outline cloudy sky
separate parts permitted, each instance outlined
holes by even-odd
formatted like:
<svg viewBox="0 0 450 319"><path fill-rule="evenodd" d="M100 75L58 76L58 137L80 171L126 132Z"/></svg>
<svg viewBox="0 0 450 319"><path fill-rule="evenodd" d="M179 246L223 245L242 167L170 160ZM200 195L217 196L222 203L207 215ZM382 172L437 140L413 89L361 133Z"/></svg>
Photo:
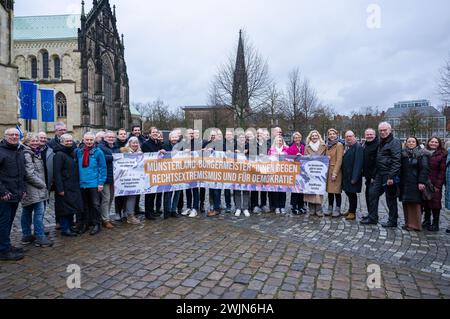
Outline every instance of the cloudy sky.
<svg viewBox="0 0 450 319"><path fill-rule="evenodd" d="M382 0L347 0L343 1L325 0L149 0L110 0L111 4L116 4L119 32L125 34L126 57L131 85L130 99L135 102L144 102L160 98L173 107L180 106L205 104L211 82L219 66L224 63L237 44L239 28L245 29L253 44L268 61L271 74L281 89L285 88L289 71L298 66L304 75L308 77L323 102L331 105L341 113L348 113L363 106L378 106L385 110L399 100L428 98L434 105L441 104L436 88L439 71L450 51L450 2L446 0ZM27 15L60 14L79 12L81 1L65 0L52 1L36 0L17 0L15 10L16 16ZM87 0L87 8L91 8L91 1Z"/></svg>

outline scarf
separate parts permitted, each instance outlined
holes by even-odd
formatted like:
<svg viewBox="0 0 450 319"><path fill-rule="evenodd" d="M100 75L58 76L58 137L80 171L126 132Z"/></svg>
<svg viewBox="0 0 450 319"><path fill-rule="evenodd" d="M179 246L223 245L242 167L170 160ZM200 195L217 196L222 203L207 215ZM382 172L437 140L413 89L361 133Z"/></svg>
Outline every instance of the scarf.
<svg viewBox="0 0 450 319"><path fill-rule="evenodd" d="M39 147L35 149L34 152L35 156L39 158L41 157L42 150Z"/></svg>
<svg viewBox="0 0 450 319"><path fill-rule="evenodd" d="M309 145L314 152L318 152L319 149L321 145L320 140L315 143L312 142L312 140L309 144Z"/></svg>
<svg viewBox="0 0 450 319"><path fill-rule="evenodd" d="M329 151L334 145L335 145L339 142L338 139L337 139L333 141L329 139L327 141L327 146Z"/></svg>
<svg viewBox="0 0 450 319"><path fill-rule="evenodd" d="M85 168L89 167L89 159L90 151L94 148L92 147L90 148L86 146L83 149L83 154L82 167Z"/></svg>

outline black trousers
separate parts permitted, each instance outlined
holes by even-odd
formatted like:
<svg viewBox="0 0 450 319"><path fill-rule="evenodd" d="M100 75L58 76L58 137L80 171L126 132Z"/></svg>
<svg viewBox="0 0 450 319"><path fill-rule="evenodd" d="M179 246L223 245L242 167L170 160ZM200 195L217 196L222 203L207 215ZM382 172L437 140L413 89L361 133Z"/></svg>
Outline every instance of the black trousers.
<svg viewBox="0 0 450 319"><path fill-rule="evenodd" d="M159 214L161 211L163 195L162 193L158 193L154 194L149 194L145 195L145 213L146 215L151 214Z"/></svg>
<svg viewBox="0 0 450 319"><path fill-rule="evenodd" d="M81 217L81 223L89 226L100 225L102 222L101 212L100 208L101 202L101 198L97 188L91 188L87 189L81 189L81 192L83 200L83 204L84 208Z"/></svg>
<svg viewBox="0 0 450 319"><path fill-rule="evenodd" d="M371 178L366 178L365 185L366 185L365 196L367 210L369 210L370 204L370 190L372 187Z"/></svg>
<svg viewBox="0 0 450 319"><path fill-rule="evenodd" d="M349 199L349 208L348 212L356 214L357 210L358 198L356 193L354 193L346 192L346 194Z"/></svg>
<svg viewBox="0 0 450 319"><path fill-rule="evenodd" d="M261 207L267 206L268 202L268 192L263 191L259 192L255 191L253 192L252 190L251 195L251 208L253 209L256 207Z"/></svg>
<svg viewBox="0 0 450 319"><path fill-rule="evenodd" d="M122 196L120 197L115 197L114 201L115 203L115 214L120 217L124 217L123 210L124 212L126 200L126 196Z"/></svg>
<svg viewBox="0 0 450 319"><path fill-rule="evenodd" d="M304 203L304 194L294 193L292 193L291 196L291 205L293 209L300 209L304 208L305 204Z"/></svg>
<svg viewBox="0 0 450 319"><path fill-rule="evenodd" d="M398 205L397 201L398 193L398 185L386 186L388 178L387 176L383 176L377 175L374 180L370 188L369 195L370 200L369 205L369 219L374 222L378 222L379 219L378 212L379 199L385 192L386 196L386 200L389 211L389 222L396 223L398 222Z"/></svg>

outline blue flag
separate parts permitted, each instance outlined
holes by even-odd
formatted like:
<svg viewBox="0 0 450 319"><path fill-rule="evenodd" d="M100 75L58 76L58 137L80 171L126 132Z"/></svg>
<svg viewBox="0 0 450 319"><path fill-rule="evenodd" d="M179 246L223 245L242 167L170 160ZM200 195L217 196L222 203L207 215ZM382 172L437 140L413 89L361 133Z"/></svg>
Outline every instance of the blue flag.
<svg viewBox="0 0 450 319"><path fill-rule="evenodd" d="M16 123L16 128L19 132L20 136L20 140L23 140L24 136L24 135L19 125L17 124Z"/></svg>
<svg viewBox="0 0 450 319"><path fill-rule="evenodd" d="M55 103L54 90L50 89L41 89L41 104L42 118L42 122L48 122L52 123L55 122Z"/></svg>
<svg viewBox="0 0 450 319"><path fill-rule="evenodd" d="M27 120L37 120L37 85L30 81L20 81L20 97L21 105L20 118Z"/></svg>

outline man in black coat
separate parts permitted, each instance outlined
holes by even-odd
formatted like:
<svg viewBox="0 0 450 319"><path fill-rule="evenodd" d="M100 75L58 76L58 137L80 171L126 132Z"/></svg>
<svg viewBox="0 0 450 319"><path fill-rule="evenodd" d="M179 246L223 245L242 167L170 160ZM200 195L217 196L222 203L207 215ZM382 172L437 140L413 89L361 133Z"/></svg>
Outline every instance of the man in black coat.
<svg viewBox="0 0 450 319"><path fill-rule="evenodd" d="M149 220L153 220L160 216L161 214L160 210L162 205L163 195L164 194L160 193L155 194L145 194L145 217ZM148 140L142 145L142 153L157 153L163 149L163 145L159 138L159 130L155 127L150 128L150 136ZM157 208L155 210L155 203ZM156 198L156 204L155 202Z"/></svg>
<svg viewBox="0 0 450 319"><path fill-rule="evenodd" d="M24 148L19 144L20 137L20 133L16 128L12 128L5 131L5 139L0 144L0 261L17 261L24 258L23 250L12 247L10 239L10 235L12 227L20 201L23 199L26 190L25 177L25 167Z"/></svg>
<svg viewBox="0 0 450 319"><path fill-rule="evenodd" d="M372 184L372 182L375 178L376 160L378 148L380 143L379 139L376 135L376 131L370 128L365 131L365 142L363 146L364 151L363 166L363 175L365 179L365 184L366 188L365 192L366 204L367 209L369 209L369 194Z"/></svg>
<svg viewBox="0 0 450 319"><path fill-rule="evenodd" d="M122 129L120 129L117 134L117 138L115 142L115 148L119 150L120 152L120 149L126 146L128 140L127 138L127 134L126 130Z"/></svg>
<svg viewBox="0 0 450 319"><path fill-rule="evenodd" d="M141 131L141 127L139 126L133 126L132 129L131 133L128 139L134 136L135 137L137 137L141 146L145 143L146 139L145 138L142 134Z"/></svg>
<svg viewBox="0 0 450 319"><path fill-rule="evenodd" d="M389 211L389 221L381 226L387 228L395 228L398 224L398 207L397 198L399 195L399 186L401 171L401 142L393 136L391 124L384 122L379 125L380 145L377 152L375 174L369 193L370 202L369 205L369 215L360 222L364 225L372 225L378 223L378 210L379 198L386 192L386 199Z"/></svg>

